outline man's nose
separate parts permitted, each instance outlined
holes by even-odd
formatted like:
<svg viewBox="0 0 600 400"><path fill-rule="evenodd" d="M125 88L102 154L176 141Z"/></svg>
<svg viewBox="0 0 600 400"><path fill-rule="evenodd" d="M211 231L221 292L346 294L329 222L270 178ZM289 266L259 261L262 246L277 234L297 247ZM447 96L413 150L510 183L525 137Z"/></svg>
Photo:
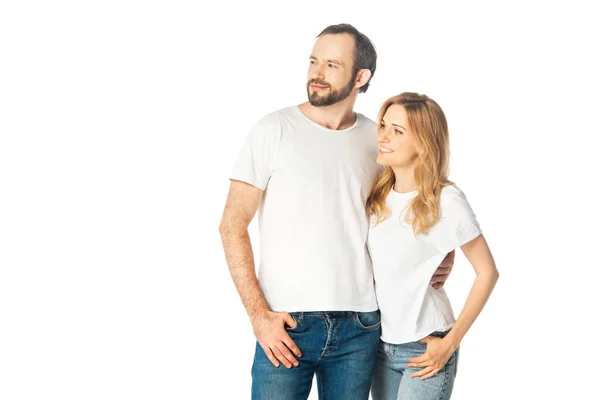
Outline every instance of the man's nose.
<svg viewBox="0 0 600 400"><path fill-rule="evenodd" d="M312 72L313 72L313 79L323 79L325 75L324 72L324 67L321 65L315 65Z"/></svg>

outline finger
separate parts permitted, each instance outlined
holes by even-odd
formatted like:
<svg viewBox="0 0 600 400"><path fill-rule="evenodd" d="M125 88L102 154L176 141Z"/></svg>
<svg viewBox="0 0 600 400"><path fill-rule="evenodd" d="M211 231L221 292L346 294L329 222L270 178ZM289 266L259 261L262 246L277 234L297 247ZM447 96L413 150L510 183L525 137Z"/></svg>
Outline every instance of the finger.
<svg viewBox="0 0 600 400"><path fill-rule="evenodd" d="M453 250L451 252L447 254L442 262L442 264L452 266L454 262L456 252L457 251Z"/></svg>
<svg viewBox="0 0 600 400"><path fill-rule="evenodd" d="M423 355L409 359L409 364L420 364L429 360L429 357L426 352L424 355L423 353Z"/></svg>
<svg viewBox="0 0 600 400"><path fill-rule="evenodd" d="M430 280L431 285L432 284L441 283L444 281L437 276L432 276Z"/></svg>
<svg viewBox="0 0 600 400"><path fill-rule="evenodd" d="M292 329L294 329L296 327L297 323L291 315L287 313L285 313L284 322Z"/></svg>
<svg viewBox="0 0 600 400"><path fill-rule="evenodd" d="M412 378L420 377L428 374L432 372L434 369L433 367L429 366L419 371L415 372L414 371L411 375Z"/></svg>
<svg viewBox="0 0 600 400"><path fill-rule="evenodd" d="M271 347L271 349L276 358L288 369L292 367L292 365L290 361L282 354L279 348L276 345Z"/></svg>
<svg viewBox="0 0 600 400"><path fill-rule="evenodd" d="M449 274L434 274L431 279L431 283L439 282L443 282L447 280L449 276Z"/></svg>
<svg viewBox="0 0 600 400"><path fill-rule="evenodd" d="M452 268L448 266L446 266L440 265L434 272L433 277L442 278L450 274Z"/></svg>
<svg viewBox="0 0 600 400"><path fill-rule="evenodd" d="M430 367L431 365L431 361L429 360L426 361L413 363L408 363L407 366L409 368L421 368Z"/></svg>
<svg viewBox="0 0 600 400"><path fill-rule="evenodd" d="M282 341L295 355L297 357L302 357L302 354L300 350L295 343L287 333L286 334Z"/></svg>
<svg viewBox="0 0 600 400"><path fill-rule="evenodd" d="M444 274L448 273L449 270L452 269L452 263L449 262L445 260L443 260L435 271L436 274Z"/></svg>
<svg viewBox="0 0 600 400"><path fill-rule="evenodd" d="M292 365L297 366L298 366L298 362L294 356L283 342L280 342L276 345L283 355Z"/></svg>
<svg viewBox="0 0 600 400"><path fill-rule="evenodd" d="M422 381L423 380L433 377L441 370L436 368L437 369L433 369L433 371L428 374L421 377Z"/></svg>
<svg viewBox="0 0 600 400"><path fill-rule="evenodd" d="M430 282L432 287L436 289L438 289L444 286L445 285L445 281L439 282L432 282L434 281Z"/></svg>
<svg viewBox="0 0 600 400"><path fill-rule="evenodd" d="M280 364L273 354L270 348L266 347L261 344L261 348L262 347L264 352L267 357L272 363L275 367L279 367Z"/></svg>
<svg viewBox="0 0 600 400"><path fill-rule="evenodd" d="M419 340L419 342L426 344L430 342L431 340L431 335L429 335Z"/></svg>

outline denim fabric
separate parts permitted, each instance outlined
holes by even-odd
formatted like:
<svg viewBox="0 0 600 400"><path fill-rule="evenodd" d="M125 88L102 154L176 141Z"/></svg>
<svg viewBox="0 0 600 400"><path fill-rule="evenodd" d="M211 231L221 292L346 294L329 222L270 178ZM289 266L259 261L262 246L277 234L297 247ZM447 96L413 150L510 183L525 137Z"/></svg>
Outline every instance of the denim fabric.
<svg viewBox="0 0 600 400"><path fill-rule="evenodd" d="M410 375L414 372L421 370L421 368L406 368L410 358L419 356L425 353L427 345L419 341L402 344L392 344L380 341L377 358L377 362L371 390L373 400L445 400L450 399L457 370L458 350L453 353L444 367L434 376L424 380L419 377L412 378ZM430 336L444 337L448 332L434 332Z"/></svg>
<svg viewBox="0 0 600 400"><path fill-rule="evenodd" d="M299 366L288 369L281 364L277 369L267 358L261 346L257 343L252 372L252 400L294 400L307 399L310 392L314 374L316 374L319 400L340 400L345 399L367 400L376 361L380 332L380 311L362 313L358 312L335 311L337 312L298 312L290 313L297 323L294 328L285 328L302 352L302 357L298 358Z"/></svg>

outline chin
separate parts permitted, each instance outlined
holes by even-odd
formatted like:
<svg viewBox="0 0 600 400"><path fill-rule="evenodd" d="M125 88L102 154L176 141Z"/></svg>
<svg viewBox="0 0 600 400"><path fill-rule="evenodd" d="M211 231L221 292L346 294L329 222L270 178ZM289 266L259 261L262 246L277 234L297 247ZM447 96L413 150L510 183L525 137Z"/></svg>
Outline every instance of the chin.
<svg viewBox="0 0 600 400"><path fill-rule="evenodd" d="M381 159L381 156L378 156L376 159L377 164L381 165L382 166L389 166L389 163L388 163Z"/></svg>

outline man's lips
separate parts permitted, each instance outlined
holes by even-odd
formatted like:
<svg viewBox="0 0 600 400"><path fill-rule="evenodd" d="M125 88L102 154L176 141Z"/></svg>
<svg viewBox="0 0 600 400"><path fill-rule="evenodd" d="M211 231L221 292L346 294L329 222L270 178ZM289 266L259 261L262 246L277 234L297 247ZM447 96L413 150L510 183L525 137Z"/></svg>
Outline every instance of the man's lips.
<svg viewBox="0 0 600 400"><path fill-rule="evenodd" d="M310 85L313 90L322 90L328 88L328 86L319 85L315 84L312 84Z"/></svg>

